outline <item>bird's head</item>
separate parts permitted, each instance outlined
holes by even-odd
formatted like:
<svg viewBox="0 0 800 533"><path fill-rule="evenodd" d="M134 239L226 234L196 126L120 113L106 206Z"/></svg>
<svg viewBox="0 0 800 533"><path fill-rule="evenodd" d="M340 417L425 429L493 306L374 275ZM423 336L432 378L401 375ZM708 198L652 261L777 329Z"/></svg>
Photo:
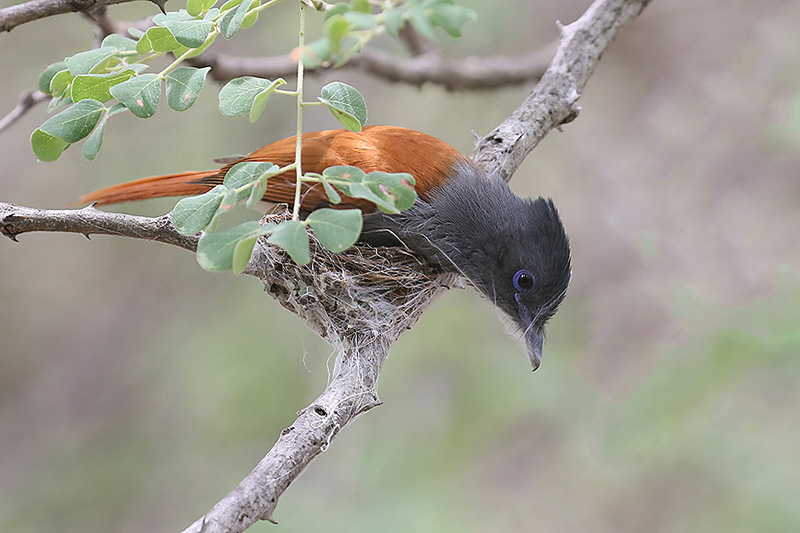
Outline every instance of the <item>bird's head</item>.
<svg viewBox="0 0 800 533"><path fill-rule="evenodd" d="M524 200L520 216L510 219L517 227L509 227L505 250L498 250L497 263L497 276L494 282L497 293L497 305L512 317L523 333L534 370L541 364L545 323L554 315L565 296L571 277L570 246L562 223L552 200L539 198L535 200Z"/></svg>
<svg viewBox="0 0 800 533"><path fill-rule="evenodd" d="M425 256L428 261L465 277L488 299L513 319L525 338L534 371L541 363L545 324L554 315L565 296L571 275L569 242L557 210L550 199L521 199L512 192L507 183L498 178L487 176L483 170L466 161L461 161L452 168L452 176L444 185L429 194L428 201L416 202L412 208L396 216L380 215L374 219L365 218L365 228L377 227L363 231L361 238L377 244L383 244L376 236L391 236Z"/></svg>
<svg viewBox="0 0 800 533"><path fill-rule="evenodd" d="M491 231L477 231L472 234L474 240L469 248L474 252L466 258L464 271L468 278L481 292L514 320L524 336L534 370L541 364L545 324L554 315L565 296L571 277L571 266L569 241L556 208L550 199L522 199L510 194L503 205L496 205Z"/></svg>

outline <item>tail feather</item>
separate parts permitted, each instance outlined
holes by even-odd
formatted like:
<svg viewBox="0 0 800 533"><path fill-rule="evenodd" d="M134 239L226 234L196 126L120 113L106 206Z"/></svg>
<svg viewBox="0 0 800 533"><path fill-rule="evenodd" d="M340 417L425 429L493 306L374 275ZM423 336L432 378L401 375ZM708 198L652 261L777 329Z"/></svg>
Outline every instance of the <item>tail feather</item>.
<svg viewBox="0 0 800 533"><path fill-rule="evenodd" d="M200 194L206 192L213 185L200 182L200 180L216 175L219 171L193 171L161 176L149 177L107 187L82 196L80 200L81 203L93 203L99 205L112 204L161 197L183 196Z"/></svg>

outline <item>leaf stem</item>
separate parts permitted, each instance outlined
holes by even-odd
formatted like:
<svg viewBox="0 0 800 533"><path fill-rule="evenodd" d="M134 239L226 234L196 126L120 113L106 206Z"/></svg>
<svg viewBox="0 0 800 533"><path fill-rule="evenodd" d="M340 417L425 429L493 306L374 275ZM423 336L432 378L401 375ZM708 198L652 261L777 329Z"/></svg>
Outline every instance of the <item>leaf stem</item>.
<svg viewBox="0 0 800 533"><path fill-rule="evenodd" d="M283 0L271 0L255 8L248 11L248 13L257 13L282 1Z"/></svg>
<svg viewBox="0 0 800 533"><path fill-rule="evenodd" d="M159 73L159 77L163 78L167 74L175 68L182 62L191 54L195 52L198 48L189 48L182 54L175 59L171 64L166 67ZM208 42L209 38L213 39L219 32L219 30L215 28L215 29L211 31L207 37L205 42Z"/></svg>
<svg viewBox="0 0 800 533"><path fill-rule="evenodd" d="M299 218L302 184L301 179L303 175L302 168L302 136L303 130L302 126L303 114L303 85L304 63L301 54L298 59L297 76L297 120L296 143L295 157L296 171L296 185L292 219L297 221ZM303 2L299 2L300 15L299 26L298 49L303 50L305 41L305 12L306 6Z"/></svg>

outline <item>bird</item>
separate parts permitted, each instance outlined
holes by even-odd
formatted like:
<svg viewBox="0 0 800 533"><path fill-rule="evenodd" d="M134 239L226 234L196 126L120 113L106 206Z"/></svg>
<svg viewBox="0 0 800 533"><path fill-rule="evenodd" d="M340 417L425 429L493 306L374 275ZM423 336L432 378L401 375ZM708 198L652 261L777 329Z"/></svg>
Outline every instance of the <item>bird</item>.
<svg viewBox="0 0 800 533"><path fill-rule="evenodd" d="M344 129L312 132L302 135L302 171L318 173L329 167L339 165L358 167L365 172L410 173L415 179L416 200L410 208L397 214L385 214L367 200L344 197L339 207L355 207L363 212L363 227L359 241L375 246L402 245L416 252L428 263L445 271L460 275L510 318L524 337L533 371L541 365L545 326L564 300L571 278L571 254L568 236L552 199L540 197L532 199L518 197L502 179L491 175L447 143L425 133L394 126L368 126L357 132ZM248 155L218 160L223 167L215 170L183 172L145 178L119 184L84 195L81 202L102 205L154 198L202 194L221 182L233 164L245 161L267 161L280 166L289 165L295 161L296 137L289 137L259 148ZM270 178L262 200L276 204L294 204L296 172L291 170ZM319 208L331 206L323 188L316 184L303 184L300 212L305 215Z"/></svg>

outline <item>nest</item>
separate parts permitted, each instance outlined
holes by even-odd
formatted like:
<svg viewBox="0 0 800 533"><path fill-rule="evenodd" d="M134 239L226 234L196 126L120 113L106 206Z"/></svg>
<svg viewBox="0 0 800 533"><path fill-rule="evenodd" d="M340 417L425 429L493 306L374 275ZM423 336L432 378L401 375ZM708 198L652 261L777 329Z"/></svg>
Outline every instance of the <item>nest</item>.
<svg viewBox="0 0 800 533"><path fill-rule="evenodd" d="M450 287L455 278L429 265L412 251L401 247L374 247L360 243L341 253L329 252L309 233L311 244L311 263L301 266L296 264L283 249L266 242L265 237L259 240L247 272L261 279L266 290L284 306L304 320L316 332L341 352L362 348L366 345L380 340L386 350L401 333L411 327L436 294ZM267 215L265 221L278 222L285 219L286 215Z"/></svg>

